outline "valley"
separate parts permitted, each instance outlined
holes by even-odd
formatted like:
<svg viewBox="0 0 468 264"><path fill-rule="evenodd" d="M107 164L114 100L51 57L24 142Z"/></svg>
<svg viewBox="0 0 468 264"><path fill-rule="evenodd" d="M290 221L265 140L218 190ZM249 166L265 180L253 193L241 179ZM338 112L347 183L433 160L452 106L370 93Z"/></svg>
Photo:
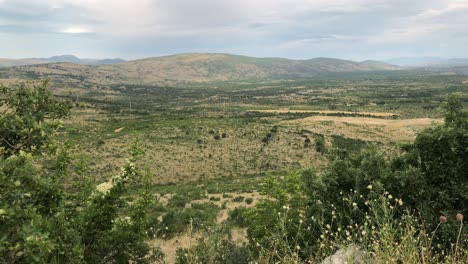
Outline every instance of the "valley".
<svg viewBox="0 0 468 264"><path fill-rule="evenodd" d="M154 235L148 244L160 247L168 263L174 263L181 256L177 248L190 248L198 244L204 233L228 225L227 235L239 248L249 243L246 225L236 222L242 213L268 197L264 191L266 179L272 178L280 181L289 175L311 169L321 174L326 172L332 162L330 157L334 155L356 155L370 146L377 146L388 161L396 158L402 153L401 146L413 142L418 132L443 123L442 104L450 93L459 93L465 105L468 100L468 87L466 76L422 71L403 71L387 66L382 70L379 64L344 64L338 61L339 67L332 67L329 60L317 60L313 63L277 60L268 62L224 55L180 55L173 58L146 59L112 65L94 66L65 63L24 66L0 69L0 83L9 86L26 82L37 85L43 78L50 78L49 87L58 98L72 102L74 106L70 118L65 119L53 138L73 156L75 166L84 167L88 175L93 175L89 180L99 188L112 189L112 177L119 174L126 163L131 145L138 141L144 153L137 163L149 177L151 184L151 194L157 202L150 212ZM76 178L65 180L70 185ZM294 70L286 74L282 69Z"/></svg>

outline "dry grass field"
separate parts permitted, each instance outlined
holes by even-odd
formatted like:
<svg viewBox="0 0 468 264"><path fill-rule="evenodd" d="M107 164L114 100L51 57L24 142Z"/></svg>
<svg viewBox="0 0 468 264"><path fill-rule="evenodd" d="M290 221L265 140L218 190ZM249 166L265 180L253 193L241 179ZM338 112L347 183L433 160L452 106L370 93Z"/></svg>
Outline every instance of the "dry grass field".
<svg viewBox="0 0 468 264"><path fill-rule="evenodd" d="M416 133L421 130L431 125L443 123L442 119L419 118L411 119L400 119L396 120L376 118L354 117L317 116L307 118L283 122L286 124L295 125L304 129L310 129L326 135L341 135L350 138L357 138L362 140L386 143L391 142L400 142L404 141L408 142L414 140Z"/></svg>

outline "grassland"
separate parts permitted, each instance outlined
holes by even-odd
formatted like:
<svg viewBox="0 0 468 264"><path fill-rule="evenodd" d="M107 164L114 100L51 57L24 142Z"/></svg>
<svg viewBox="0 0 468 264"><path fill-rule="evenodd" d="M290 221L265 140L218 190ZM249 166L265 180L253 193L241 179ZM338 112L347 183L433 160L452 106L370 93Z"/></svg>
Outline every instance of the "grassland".
<svg viewBox="0 0 468 264"><path fill-rule="evenodd" d="M157 238L151 242L161 246L167 255L169 262L173 262L176 247L187 247L196 241L197 231L207 226L230 222L228 214L239 206L252 206L260 197L259 193L265 175L284 176L288 171L311 167L319 170L328 164L326 151L335 148L354 152L367 144L378 144L391 156L399 152L399 143L413 141L416 132L428 126L441 122L441 103L449 93L460 92L464 101L468 103L468 84L465 76L443 74L395 72L387 73L331 74L311 79L189 83L175 87L124 83L114 84L106 78L83 78L80 66L76 66L76 72L63 72L51 74L53 91L59 96L74 101L76 105L71 118L65 121L67 125L55 136L59 141L70 146L87 164L97 183L106 182L124 162L129 145L139 138L144 143L145 157L141 162L151 174L154 185L153 190L161 205L153 214L158 224ZM12 73L10 69L0 70L1 82L9 84L26 80L35 80L46 75L27 71ZM246 242L243 228L232 228L231 233L239 243ZM325 144L323 149L317 148L322 140Z"/></svg>

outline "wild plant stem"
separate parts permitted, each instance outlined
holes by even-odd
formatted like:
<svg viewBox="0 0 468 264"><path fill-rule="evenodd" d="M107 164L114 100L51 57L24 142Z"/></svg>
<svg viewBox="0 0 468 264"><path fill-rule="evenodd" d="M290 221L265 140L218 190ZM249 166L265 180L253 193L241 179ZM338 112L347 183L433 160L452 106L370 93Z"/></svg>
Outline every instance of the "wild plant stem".
<svg viewBox="0 0 468 264"><path fill-rule="evenodd" d="M455 252L455 256L454 256L455 258L454 263L458 262L457 261L457 259L459 252L459 243L460 239L463 226L463 220L460 221L460 226L457 239Z"/></svg>
<svg viewBox="0 0 468 264"><path fill-rule="evenodd" d="M432 244L433 239L435 235L435 234L442 223L442 221L440 221L433 233L430 240L429 241L428 249L429 251Z"/></svg>
<svg viewBox="0 0 468 264"><path fill-rule="evenodd" d="M429 243L427 247L427 252L426 257L427 255L429 262L430 260L431 254L432 250L431 250L433 239L438 229L443 222L441 221L440 221L437 226L432 235L429 241Z"/></svg>

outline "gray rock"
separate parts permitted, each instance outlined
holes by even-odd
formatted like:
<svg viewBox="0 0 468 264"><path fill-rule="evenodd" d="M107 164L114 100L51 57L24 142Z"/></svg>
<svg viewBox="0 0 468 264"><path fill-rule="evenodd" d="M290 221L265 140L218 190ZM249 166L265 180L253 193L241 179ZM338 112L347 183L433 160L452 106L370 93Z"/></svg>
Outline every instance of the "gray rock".
<svg viewBox="0 0 468 264"><path fill-rule="evenodd" d="M372 263L372 262L369 258L367 253L361 246L354 244L346 248L341 249L337 251L334 255L328 257L321 262L321 264L342 264L346 263L350 264L354 263L357 264Z"/></svg>

